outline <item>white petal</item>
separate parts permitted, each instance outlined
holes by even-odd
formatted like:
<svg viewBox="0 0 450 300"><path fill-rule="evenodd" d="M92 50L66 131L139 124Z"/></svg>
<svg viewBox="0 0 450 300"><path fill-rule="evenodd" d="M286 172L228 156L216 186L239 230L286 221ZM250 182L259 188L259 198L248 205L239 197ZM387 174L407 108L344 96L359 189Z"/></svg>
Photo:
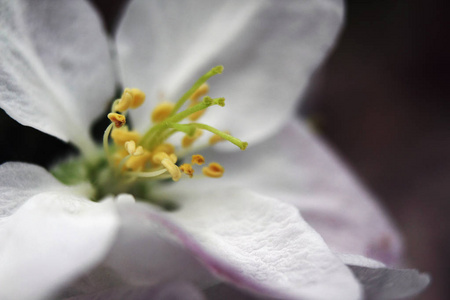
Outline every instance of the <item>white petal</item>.
<svg viewBox="0 0 450 300"><path fill-rule="evenodd" d="M2 213L0 219L0 287L0 299L47 299L82 274L93 268L105 257L114 238L118 225L118 220L115 209L111 202L107 203L94 203L82 197L71 194L69 188L63 189L61 184L50 179L50 174L46 173L40 168L23 164L7 164L0 167L3 179L5 171L9 168L14 180L2 180L2 187L0 194ZM18 203L15 207L9 204L3 209L8 201L12 202L17 199ZM22 179L16 176L20 174L25 174ZM24 172L28 169L29 173Z"/></svg>
<svg viewBox="0 0 450 300"><path fill-rule="evenodd" d="M45 192L55 192L63 194L69 194L83 196L88 196L92 190L89 184L69 187L64 185L57 180L43 168L38 166L25 163L10 162L0 165L0 222L5 217L10 215L26 201L33 196Z"/></svg>
<svg viewBox="0 0 450 300"><path fill-rule="evenodd" d="M211 108L200 121L225 129L246 140L257 141L277 130L294 111L295 104L304 90L313 72L322 60L332 44L340 27L343 9L341 0L271 1L251 0L245 1L235 0L231 1L211 0L197 1L137 0L130 4L117 34L119 61L124 85L142 88L149 96L144 108L131 112L137 128L144 131L149 125L149 111L158 103L159 95L174 101L178 99L197 78L215 65L225 65L224 73L211 80L211 96L227 98L227 109Z"/></svg>
<svg viewBox="0 0 450 300"><path fill-rule="evenodd" d="M180 208L174 212L158 213L139 203L134 206L142 206L133 213L133 205L122 205L122 213L126 209L128 215L135 215L130 219L142 223L146 218L148 227L146 235L157 236L159 231L160 239L171 233L172 239L191 252L211 272L220 278L232 284L257 294L286 299L329 299L333 297L344 299L357 299L360 293L359 286L346 268L329 250L322 239L302 220L295 208L274 199L264 197L244 190L226 189L180 192L178 188L168 188L161 191L154 197L175 202ZM168 242L161 248L161 242L154 240L153 244L147 243L140 252L148 251L148 258L153 259L153 263L139 259L144 265L155 264L162 258L166 267L161 269L162 275L168 275L169 270L176 275L182 276L188 273L200 274L193 268L199 268L187 260L184 264L179 254L173 255L173 249ZM129 232L128 239L122 242L122 254L127 245L131 254L126 259L132 263L136 259L135 252L144 234L134 235Z"/></svg>
<svg viewBox="0 0 450 300"><path fill-rule="evenodd" d="M213 181L215 185L235 185L248 187L257 192L271 196L294 205L299 208L304 219L322 236L333 251L343 253L354 253L380 260L389 265L397 263L401 253L401 242L398 234L385 214L372 197L328 148L303 125L293 120L281 133L254 147L249 147L246 151L238 153L216 153L212 151L204 153L207 162L219 161L225 168L224 178L186 181L177 183L195 188Z"/></svg>
<svg viewBox="0 0 450 300"><path fill-rule="evenodd" d="M16 1L0 0L0 51L2 55L0 62L0 106L13 118L20 123L37 129L66 141L70 141L87 152L92 145L88 129L94 119L98 117L113 94L115 82L107 39L99 19L90 4L85 1L63 0L59 1L45 0L41 1L27 0Z"/></svg>
<svg viewBox="0 0 450 300"><path fill-rule="evenodd" d="M379 300L396 299L410 297L417 294L427 287L430 282L430 276L426 274L420 273L416 270L408 269L393 269L387 268L378 262L360 256L350 255L344 255L340 254L339 256L350 268L363 285L364 286L365 298L371 300Z"/></svg>
<svg viewBox="0 0 450 300"><path fill-rule="evenodd" d="M185 280L199 284L210 284L216 281L202 266L190 252L178 246L167 232L166 225L160 223L160 219L164 219L153 206L126 200L124 194L117 199L121 222L117 238L103 266L118 273L122 280L134 285L153 285L164 281Z"/></svg>

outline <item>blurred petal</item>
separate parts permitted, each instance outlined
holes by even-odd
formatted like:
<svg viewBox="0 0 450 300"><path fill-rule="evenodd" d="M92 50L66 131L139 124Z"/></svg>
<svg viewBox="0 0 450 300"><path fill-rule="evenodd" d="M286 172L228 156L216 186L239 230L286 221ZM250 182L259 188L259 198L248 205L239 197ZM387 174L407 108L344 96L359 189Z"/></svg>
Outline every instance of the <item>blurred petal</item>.
<svg viewBox="0 0 450 300"><path fill-rule="evenodd" d="M211 108L200 121L222 129L229 129L233 134L253 142L264 138L281 127L294 111L295 105L305 88L313 72L331 47L342 22L343 5L341 0L272 1L250 0L246 1L234 0L230 1L212 0L197 1L137 0L130 3L117 34L119 61L124 85L142 88L149 96L145 108L131 112L138 130L145 130L149 124L149 112L158 102L159 95L174 101L201 75L216 65L225 65L224 73L211 81L211 96L227 98L227 109Z"/></svg>
<svg viewBox="0 0 450 300"><path fill-rule="evenodd" d="M295 208L282 202L246 191L237 189L186 192L173 187L155 195L161 199L175 202L180 208L173 212L160 213L141 203L121 205L121 213L136 223L148 224L146 230L138 235L129 231L127 237L119 235L118 253L131 253L126 257L132 264L134 260L155 266L161 258L164 262L159 269L148 270L156 275L169 276L168 270L179 276L206 273L198 269L202 267L188 259L181 260L181 251L187 250L207 268L212 274L232 284L257 294L285 299L328 299L332 296L341 299L358 299L360 291L359 286L349 271L329 250L319 235L314 232L301 218ZM140 251L141 258L136 256L136 248L146 249L149 262L143 258L144 250ZM166 241L163 248L154 237L156 232ZM119 255L108 258L108 265L115 264ZM145 242L144 233L153 237L153 243ZM127 278L128 273L124 273L122 277ZM143 226L134 226L138 230ZM182 250L173 251L178 247Z"/></svg>
<svg viewBox="0 0 450 300"><path fill-rule="evenodd" d="M66 298L66 300L124 300L122 299L131 300L174 300L178 299L189 300L201 300L205 299L200 291L192 285L186 282L172 282L168 283L162 284L156 286L148 287L126 287L110 289L91 294Z"/></svg>
<svg viewBox="0 0 450 300"><path fill-rule="evenodd" d="M135 204L132 195L120 195L117 200L121 222L117 238L104 264L108 268L118 273L124 281L134 285L151 285L159 283L162 281L183 280L187 280L199 284L210 284L216 281L202 266L191 253L180 247L171 239L169 239L164 225L159 224L159 219L163 217L158 216L159 211L149 205L140 203Z"/></svg>
<svg viewBox="0 0 450 300"><path fill-rule="evenodd" d="M13 162L8 162L0 165L0 179L1 183L0 190L0 223L6 217L10 215L32 196L46 192L51 192L83 196L87 197L91 191L90 185L69 186L65 186L57 180L43 168L38 166L25 163Z"/></svg>
<svg viewBox="0 0 450 300"><path fill-rule="evenodd" d="M98 16L87 1L57 0L24 0L16 1L0 0L0 51L2 55L0 62L0 106L13 118L20 123L37 129L66 141L70 141L87 151L92 145L89 135L89 127L94 119L98 117L113 94L115 82L107 39Z"/></svg>
<svg viewBox="0 0 450 300"><path fill-rule="evenodd" d="M0 190L0 206L2 213L0 217L0 266L1 271L0 276L0 299L47 299L83 273L95 267L105 256L114 238L118 224L118 219L114 207L111 202L105 203L94 203L84 198L70 193L70 188L65 188L50 178L50 174L44 172L41 168L29 165L9 163L1 166L0 171L4 186ZM8 168L14 179L9 182L5 177L5 172ZM19 204L15 206L7 203L16 201L15 191ZM17 178L21 174L26 174L21 178Z"/></svg>
<svg viewBox="0 0 450 300"><path fill-rule="evenodd" d="M244 186L262 194L274 197L298 207L303 217L324 239L333 251L341 253L353 253L373 258L390 265L397 263L401 253L401 242L398 234L388 219L385 213L333 153L303 125L296 121L293 121L277 135L270 138L265 142L255 147L249 147L244 153L216 153L212 151L204 153L206 161L219 161L225 168L225 174L220 180L214 181L214 185ZM188 184L191 189L201 189L206 180L179 181L178 185L183 184L185 189Z"/></svg>
<svg viewBox="0 0 450 300"><path fill-rule="evenodd" d="M220 283L209 288L204 291L205 295L206 295L207 299L220 300L227 300L231 299L236 300L252 300L263 299L263 298L252 295L236 288L236 287L224 283Z"/></svg>
<svg viewBox="0 0 450 300"><path fill-rule="evenodd" d="M430 276L424 273L420 273L416 270L408 269L394 269L386 268L381 264L372 260L359 256L351 255L339 255L343 262L347 264L356 276L364 286L365 299L374 300L381 300L396 299L410 297L417 294L426 288L430 282Z"/></svg>

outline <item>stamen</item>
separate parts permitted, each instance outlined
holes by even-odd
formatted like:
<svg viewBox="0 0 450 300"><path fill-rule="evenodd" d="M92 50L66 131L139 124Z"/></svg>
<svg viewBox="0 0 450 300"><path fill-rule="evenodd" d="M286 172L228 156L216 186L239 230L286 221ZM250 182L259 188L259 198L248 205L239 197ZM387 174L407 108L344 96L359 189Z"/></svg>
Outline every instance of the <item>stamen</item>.
<svg viewBox="0 0 450 300"><path fill-rule="evenodd" d="M194 155L192 155L192 158L191 163L194 164L201 165L205 163L205 160L203 156L198 154Z"/></svg>
<svg viewBox="0 0 450 300"><path fill-rule="evenodd" d="M213 162L211 163L210 163L208 167L205 167L202 169L202 173L206 176L214 178L218 178L222 177L223 173L224 173L224 169L219 163Z"/></svg>
<svg viewBox="0 0 450 300"><path fill-rule="evenodd" d="M144 150L142 146L138 146L133 154L133 156L139 156L143 154L144 152Z"/></svg>
<svg viewBox="0 0 450 300"><path fill-rule="evenodd" d="M129 155L137 156L142 155L144 152L144 150L142 146L140 146L136 147L136 142L132 140L126 142L124 146Z"/></svg>
<svg viewBox="0 0 450 300"><path fill-rule="evenodd" d="M152 157L152 162L156 164L160 164L163 159L170 159L169 155L167 153L163 152L157 152L159 153L155 153Z"/></svg>
<svg viewBox="0 0 450 300"><path fill-rule="evenodd" d="M144 92L141 90L137 88L133 88L131 89L127 89L130 91L133 96L132 103L131 101L130 108L134 109L137 108L142 105L145 100L146 96Z"/></svg>
<svg viewBox="0 0 450 300"><path fill-rule="evenodd" d="M154 154L152 159L154 163L159 164L160 164L165 167L172 177L173 181L178 181L181 177L181 173L179 168L175 164L172 159L168 154L163 152L159 152L159 153Z"/></svg>
<svg viewBox="0 0 450 300"><path fill-rule="evenodd" d="M109 112L108 117L114 124L116 128L119 128L126 124L126 117L123 115L116 113L110 113Z"/></svg>
<svg viewBox="0 0 450 300"><path fill-rule="evenodd" d="M198 90L200 86L204 83L210 78L215 75L222 73L224 67L219 65L213 68L205 74L198 79L194 84L177 102L171 114L171 116L175 115L177 112L186 101Z"/></svg>
<svg viewBox="0 0 450 300"><path fill-rule="evenodd" d="M125 142L124 146L127 152L131 155L133 155L136 149L136 143L132 140Z"/></svg>
<svg viewBox="0 0 450 300"><path fill-rule="evenodd" d="M203 132L202 130L197 129L196 131L195 129L195 134L192 136L187 135L183 137L182 142L182 147L185 148L190 147L198 138L202 136ZM194 126L193 128L195 128Z"/></svg>
<svg viewBox="0 0 450 300"><path fill-rule="evenodd" d="M165 101L156 106L151 115L151 119L153 123L159 123L163 121L168 118L172 111L175 105L175 104Z"/></svg>
<svg viewBox="0 0 450 300"><path fill-rule="evenodd" d="M122 95L121 99L117 102L115 104L113 108L114 111L124 112L125 111L129 108L133 100L133 96L126 88L124 92Z"/></svg>
<svg viewBox="0 0 450 300"><path fill-rule="evenodd" d="M128 172L124 174L135 177L147 178L156 177L163 174L167 172L167 170L165 169L161 169L159 170L148 172Z"/></svg>
<svg viewBox="0 0 450 300"><path fill-rule="evenodd" d="M103 135L103 147L107 157L109 165L111 166L113 165L113 161L109 150L109 143L108 141L110 133L114 126L114 123L111 123L106 129Z"/></svg>
<svg viewBox="0 0 450 300"><path fill-rule="evenodd" d="M155 152L153 153L164 152L170 155L171 154L175 152L175 148L172 144L164 143L165 144L161 144L154 148L156 149L152 150Z"/></svg>
<svg viewBox="0 0 450 300"><path fill-rule="evenodd" d="M219 142L224 141L226 140L219 135L217 134L213 135L209 140L209 145L213 145ZM228 135L230 135L230 132L228 131L224 131L222 132Z"/></svg>
<svg viewBox="0 0 450 300"><path fill-rule="evenodd" d="M134 131L128 131L128 129L127 128L123 128L119 129L114 128L111 133L111 137L116 145L123 146L126 142L131 140L135 142L136 143L138 143L140 139L140 136L138 132Z"/></svg>
<svg viewBox="0 0 450 300"><path fill-rule="evenodd" d="M169 157L174 164L177 162L178 158L174 153L173 153L169 155Z"/></svg>
<svg viewBox="0 0 450 300"><path fill-rule="evenodd" d="M145 152L140 155L136 156L130 156L126 161L125 165L127 169L130 169L134 171L140 171L144 169L145 169L147 163L150 159L151 157L151 153L147 151L143 151Z"/></svg>
<svg viewBox="0 0 450 300"><path fill-rule="evenodd" d="M194 168L193 170L192 165L185 163L180 166L180 170L186 174L191 178L192 178L194 173Z"/></svg>

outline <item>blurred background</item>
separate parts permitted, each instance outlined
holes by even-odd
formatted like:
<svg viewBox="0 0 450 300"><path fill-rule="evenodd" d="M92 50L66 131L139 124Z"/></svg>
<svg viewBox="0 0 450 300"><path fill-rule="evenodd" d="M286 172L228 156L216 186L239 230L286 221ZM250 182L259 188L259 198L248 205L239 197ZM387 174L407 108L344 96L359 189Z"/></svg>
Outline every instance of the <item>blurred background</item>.
<svg viewBox="0 0 450 300"><path fill-rule="evenodd" d="M450 215L450 156L450 47L449 41L450 19L445 8L446 0L386 0L366 1L348 0L346 24L336 47L316 75L315 83L299 110L299 115L313 121L319 132L380 200L404 234L408 265L432 275L432 285L416 299L441 300L450 299ZM7 161L25 161L47 166L60 157L62 152L76 152L71 146L31 128L21 126L0 110L0 163ZM91 0L104 18L106 27L111 31L126 2L122 0Z"/></svg>

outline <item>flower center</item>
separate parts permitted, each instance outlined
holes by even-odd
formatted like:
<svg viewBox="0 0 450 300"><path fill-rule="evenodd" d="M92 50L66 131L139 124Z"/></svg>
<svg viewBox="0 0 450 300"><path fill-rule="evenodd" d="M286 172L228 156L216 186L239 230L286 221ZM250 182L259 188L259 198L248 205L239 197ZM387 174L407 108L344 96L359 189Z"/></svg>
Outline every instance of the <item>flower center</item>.
<svg viewBox="0 0 450 300"><path fill-rule="evenodd" d="M190 157L190 162L186 162L188 153L192 153L222 141L229 141L244 151L248 144L234 137L227 131L222 131L206 124L195 122L212 106L225 107L225 98L212 98L207 95L209 91L207 80L223 71L223 66L217 66L199 78L187 92L175 103L164 101L157 105L149 115L154 124L145 133L141 134L128 128L126 122L128 111L132 109L137 109L145 102L145 95L141 90L134 88L126 88L121 97L113 102L108 118L112 122L105 131L103 138L103 154L99 160L85 160L84 166L87 179L93 184L97 192L96 199L107 194L116 194L120 192L136 193L136 189L140 190L151 182L170 179L177 181L183 178L203 177L218 178L224 174L224 169L218 162L212 162L206 167L202 167L202 174L197 175L194 170L205 163L205 158L201 155L195 154ZM66 184L68 179L67 170L73 171L73 166L64 169L61 165L54 169L54 175ZM177 146L168 141L176 132L184 135ZM208 140L200 141L205 131L213 134Z"/></svg>

